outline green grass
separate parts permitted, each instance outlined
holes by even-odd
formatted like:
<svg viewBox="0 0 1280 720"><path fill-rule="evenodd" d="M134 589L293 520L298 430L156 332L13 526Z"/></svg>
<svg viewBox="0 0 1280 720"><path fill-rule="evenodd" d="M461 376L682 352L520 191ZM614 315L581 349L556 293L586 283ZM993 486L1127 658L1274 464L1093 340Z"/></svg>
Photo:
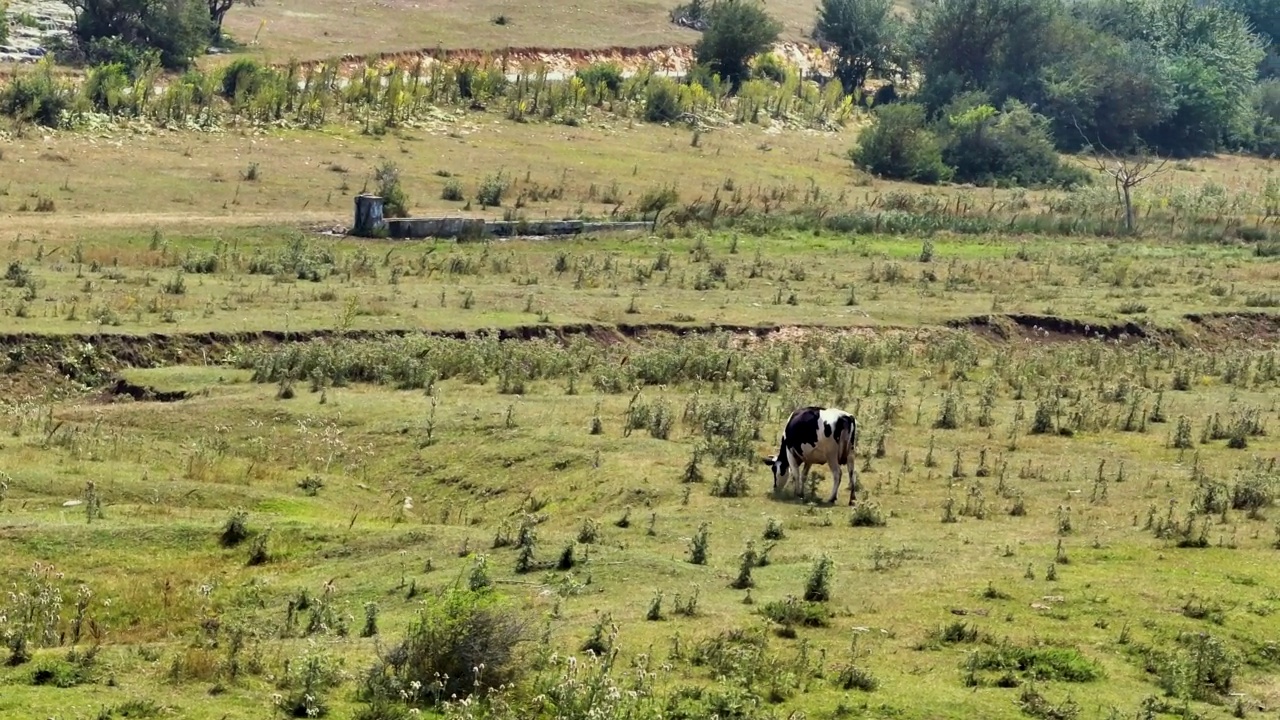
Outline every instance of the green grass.
<svg viewBox="0 0 1280 720"><path fill-rule="evenodd" d="M1185 313L1258 310L1249 306L1250 294L1276 289L1273 265L1241 248L1120 243L1059 239L933 239L931 261L920 263L921 240L793 233L766 238L737 234L698 234L691 238L631 237L459 244L431 241L359 241L309 236L294 230L271 226L209 235L103 233L99 238L26 240L10 242L9 262L17 268L0 289L5 331L48 334L237 332L429 328L438 330L574 323L660 323L879 326L939 325L949 320L995 312L1062 316L1100 323L1135 322L1160 326L1177 325Z"/></svg>
<svg viewBox="0 0 1280 720"><path fill-rule="evenodd" d="M173 338L102 346L106 370L129 357L164 359L184 332L235 327L218 298L244 293L235 314L251 328L337 327L333 313L345 298L387 298L383 326L474 327L538 320L514 306L531 287L551 322L661 321L680 311L698 322L876 324L840 335L790 330L734 351L724 339L652 339L604 346L579 337L567 352L546 341L499 348L480 339L341 340L335 347L217 345L178 364L125 370L129 382L191 395L180 402L104 402L98 394L48 397L36 383L4 404L0 532L8 549L0 581L20 584L34 563L52 563L64 601L57 631L71 631L78 585L92 590L78 651L103 642L94 661L64 662L71 642L32 648L32 661L0 670L0 712L89 713L145 698L194 718L263 717L287 662L315 653L342 662L343 675L323 694L334 717L349 717L377 641L360 637L365 603L376 602L383 647L405 633L423 596L466 577L478 553L488 556L490 575L560 653L577 653L602 612L618 626L619 672L643 654L653 657L659 693L693 683L723 693L714 675L731 656L766 709L819 716L868 705L901 717L1020 717L1025 702L1134 714L1144 697L1182 693L1203 717L1224 717L1231 709L1210 686L1173 682L1208 651L1177 639L1182 632L1209 632L1236 660L1230 691L1261 699L1271 693L1276 633L1273 507L1253 512L1204 505L1206 482L1233 488L1253 476L1275 491L1274 434L1246 434L1245 450L1200 435L1215 413L1224 428L1254 409L1274 426L1275 350L1215 335L1212 343L1184 348L994 341L937 326L950 317L990 310L990 296L1004 287L1009 310L1053 304L1064 317L1085 317L1134 292L1168 325L1187 309L1224 307L1204 285L1255 282L1269 270L1240 250L1034 241L1032 262L1014 257L1022 242L937 240L932 268L948 268L952 257L982 271L973 290L867 281L870 266L896 259L918 279L919 242L794 235L763 241L764 277L747 278L757 242L714 235L667 240L646 238L435 246L435 256L485 268L464 278L477 306L457 309L459 278L406 274L393 286L379 248L371 273L342 277L364 247L345 241L307 241L338 256L320 284L256 277L232 258L213 274L188 276L175 324L124 313L115 333L170 332ZM772 495L756 458L770 452L788 409L809 402L839 404L859 414L859 497L875 502L884 524L851 525L844 491L836 507L806 506ZM185 253L214 251L210 240L172 237L166 254L110 237L82 244L103 266L77 279L63 252L36 262L26 242L19 257L37 280L40 308L111 301L113 290L80 291L110 266L129 277L153 273L153 294ZM576 568L516 573L517 549L494 540L514 536L524 514L540 517L533 560L552 564L589 519L599 524L595 542L575 546ZM722 259L735 288L701 292L633 281L624 268L650 266L662 252L685 278ZM829 601L786 610L824 551L834 559ZM83 332L59 310L5 319L6 332ZM751 591L732 588L748 539L769 561L753 569ZM246 510L249 538L225 548L217 538L233 507ZM711 492L738 463L746 470L747 495L721 498ZM1060 397L1047 434L1031 433L1038 403L1052 390ZM830 276L855 281L864 318L842 316L844 293ZM688 563L689 538L707 522L708 563ZM1102 279L1120 266L1157 282L1132 288ZM271 231L256 231L253 253L284 250ZM1192 448L1168 447L1183 416L1191 423ZM47 377L33 358L8 373L10 380ZM956 408L956 429L935 429L949 395ZM83 503L91 479L103 513L90 519ZM696 447L704 482L681 482ZM941 635L958 612L977 633ZM417 258L428 244L394 244L393 257ZM734 628L758 628L755 641L714 638ZM797 306L769 302L779 286L803 298ZM264 536L267 562L249 565L251 548ZM553 271L560 252L585 280ZM784 537L763 539L770 516L781 521ZM980 420L987 383L994 389L987 427ZM622 312L632 293L641 297L639 318ZM1205 527L1205 548L1178 547ZM521 276L537 276L537 285L506 293ZM697 591L692 618L674 608ZM308 297L331 287L343 296L332 302ZM450 308L425 308L444 287ZM663 620L645 620L660 591ZM235 628L246 634L230 671ZM786 276L792 264L811 269L803 281ZM52 681L33 686L33 671L43 666ZM699 423L737 417L727 430ZM1159 392L1164 423L1150 422ZM287 612L305 589L308 609ZM306 633L312 616L329 629ZM820 494L830 480L814 469Z"/></svg>

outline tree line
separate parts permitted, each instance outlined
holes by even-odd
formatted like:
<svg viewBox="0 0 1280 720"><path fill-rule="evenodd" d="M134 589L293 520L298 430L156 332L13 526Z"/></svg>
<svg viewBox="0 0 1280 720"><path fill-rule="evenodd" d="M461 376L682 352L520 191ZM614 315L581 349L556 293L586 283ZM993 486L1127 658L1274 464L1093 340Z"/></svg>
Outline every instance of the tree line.
<svg viewBox="0 0 1280 720"><path fill-rule="evenodd" d="M1187 157L1227 150L1275 157L1280 151L1280 3L1273 0L921 0L910 19L895 11L892 0L821 0L812 37L836 53L835 76L847 89L858 91L870 80L886 81L894 91L875 95L893 102L874 104L875 125L852 152L854 160L878 174L926 182L954 179L982 182L1005 177L1020 184L1069 183L1079 175L1056 165L1055 151L1157 152L1166 156ZM700 0L677 11L681 17L700 16L705 30L697 48L698 63L738 83L748 76L746 58L775 42L781 27L756 0Z"/></svg>

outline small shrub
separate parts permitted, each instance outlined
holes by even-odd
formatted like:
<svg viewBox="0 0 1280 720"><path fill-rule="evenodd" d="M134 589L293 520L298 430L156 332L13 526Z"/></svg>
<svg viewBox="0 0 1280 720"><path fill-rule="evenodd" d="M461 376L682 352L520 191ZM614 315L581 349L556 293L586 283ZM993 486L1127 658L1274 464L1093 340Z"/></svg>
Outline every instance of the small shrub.
<svg viewBox="0 0 1280 720"><path fill-rule="evenodd" d="M460 201L464 200L464 193L460 182L456 179L451 178L444 184L441 195L442 199L448 201Z"/></svg>
<svg viewBox="0 0 1280 720"><path fill-rule="evenodd" d="M781 523L773 517L767 519L766 527L763 534L764 539L769 540L780 540L785 538L785 532Z"/></svg>
<svg viewBox="0 0 1280 720"><path fill-rule="evenodd" d="M250 549L247 565L252 566L262 565L270 560L270 556L267 545L268 533L264 532L256 537Z"/></svg>
<svg viewBox="0 0 1280 720"><path fill-rule="evenodd" d="M643 116L646 121L656 123L663 123L675 121L681 116L683 111L680 103L679 92L675 82L665 77L656 76L649 79L646 90L644 112Z"/></svg>
<svg viewBox="0 0 1280 720"><path fill-rule="evenodd" d="M690 546L689 563L700 565L705 565L707 561L707 555L709 540L709 523L703 522L693 537L690 542Z"/></svg>
<svg viewBox="0 0 1280 720"><path fill-rule="evenodd" d="M377 185L376 194L383 199L383 215L388 218L407 217L409 201L407 194L403 188L400 177L400 171L397 165L390 161L385 161L375 171L374 178Z"/></svg>
<svg viewBox="0 0 1280 720"><path fill-rule="evenodd" d="M403 699L411 705L435 706L453 697L464 700L473 693L517 681L527 666L517 657L518 646L529 638L525 619L503 605L491 591L450 588L440 595L428 599L402 640L384 653L368 671L358 692L359 699L367 702Z"/></svg>
<svg viewBox="0 0 1280 720"><path fill-rule="evenodd" d="M815 562L806 582L803 599L810 602L827 602L831 596L830 586L833 569L833 562L829 555L824 554L820 559Z"/></svg>
<svg viewBox="0 0 1280 720"><path fill-rule="evenodd" d="M502 199L509 183L500 172L494 175L486 176L481 182L477 190L476 201L484 207L501 207Z"/></svg>
<svg viewBox="0 0 1280 720"><path fill-rule="evenodd" d="M850 663L841 668L836 680L837 685L845 690L859 690L865 692L872 692L879 688L879 681L869 672L862 668Z"/></svg>
<svg viewBox="0 0 1280 720"><path fill-rule="evenodd" d="M222 547L233 547L246 539L250 535L247 525L248 513L242 509L235 509L225 522L219 538Z"/></svg>
<svg viewBox="0 0 1280 720"><path fill-rule="evenodd" d="M617 94L623 82L623 68L617 62L597 62L576 71L575 76L580 79L587 88L593 90L603 83L609 94Z"/></svg>
<svg viewBox="0 0 1280 720"><path fill-rule="evenodd" d="M849 519L850 527L882 527L887 525L887 521L878 504L871 501L861 501L856 503Z"/></svg>
<svg viewBox="0 0 1280 720"><path fill-rule="evenodd" d="M825 627L829 625L830 619L830 613L826 605L819 602L803 601L790 596L783 600L769 602L760 607L759 613L763 616L784 627L804 626L809 627Z"/></svg>

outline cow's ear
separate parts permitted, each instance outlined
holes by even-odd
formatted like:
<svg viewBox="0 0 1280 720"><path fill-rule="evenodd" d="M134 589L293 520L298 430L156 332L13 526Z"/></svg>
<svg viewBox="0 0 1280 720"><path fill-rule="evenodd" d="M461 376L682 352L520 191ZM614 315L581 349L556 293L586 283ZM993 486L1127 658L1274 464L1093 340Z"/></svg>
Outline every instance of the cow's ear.
<svg viewBox="0 0 1280 720"><path fill-rule="evenodd" d="M776 461L776 456L767 456L762 459L763 464L766 466L772 466Z"/></svg>

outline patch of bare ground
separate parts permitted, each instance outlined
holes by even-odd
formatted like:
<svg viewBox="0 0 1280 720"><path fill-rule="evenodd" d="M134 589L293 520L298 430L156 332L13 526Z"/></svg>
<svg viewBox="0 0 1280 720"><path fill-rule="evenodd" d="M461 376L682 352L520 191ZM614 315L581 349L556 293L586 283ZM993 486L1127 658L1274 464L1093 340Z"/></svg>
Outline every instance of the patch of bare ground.
<svg viewBox="0 0 1280 720"><path fill-rule="evenodd" d="M1185 332L1194 339L1209 342L1229 341L1234 342L1280 342L1280 314L1260 312L1245 312L1188 314L1184 316L1189 326Z"/></svg>
<svg viewBox="0 0 1280 720"><path fill-rule="evenodd" d="M1107 340L1123 343L1133 343L1155 338L1161 332L1132 322L1110 324L1094 323L1048 315L1003 314L999 315L983 315L948 321L949 327L969 329L988 339L1004 341L1015 340L1049 343L1077 341L1083 339Z"/></svg>

